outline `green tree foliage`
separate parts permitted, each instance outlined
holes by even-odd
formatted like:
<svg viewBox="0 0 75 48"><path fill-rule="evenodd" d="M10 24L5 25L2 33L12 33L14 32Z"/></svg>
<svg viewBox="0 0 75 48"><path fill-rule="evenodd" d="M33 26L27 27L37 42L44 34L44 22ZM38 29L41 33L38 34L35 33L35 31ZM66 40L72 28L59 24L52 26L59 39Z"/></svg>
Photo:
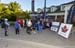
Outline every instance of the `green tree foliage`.
<svg viewBox="0 0 75 48"><path fill-rule="evenodd" d="M8 7L10 10L14 12L18 12L18 11L20 8L19 2L18 4L15 0L15 2L11 2Z"/></svg>
<svg viewBox="0 0 75 48"><path fill-rule="evenodd" d="M0 13L3 12L4 7L5 9L5 4L0 4Z"/></svg>
<svg viewBox="0 0 75 48"><path fill-rule="evenodd" d="M11 12L8 7L5 11L6 14L10 15L11 13Z"/></svg>
<svg viewBox="0 0 75 48"><path fill-rule="evenodd" d="M7 4L0 4L0 17L1 17L5 15L6 5Z"/></svg>
<svg viewBox="0 0 75 48"><path fill-rule="evenodd" d="M21 12L17 12L16 15L18 15L17 18L28 19L30 18L29 13L28 11L23 11Z"/></svg>
<svg viewBox="0 0 75 48"><path fill-rule="evenodd" d="M31 14L27 11L23 12L25 13L25 18L29 18L28 19L30 18L29 14Z"/></svg>
<svg viewBox="0 0 75 48"><path fill-rule="evenodd" d="M9 4L5 4L1 3L0 6L0 17L3 18L8 18L8 19L13 21L17 18L24 18L22 19L30 18L29 13L28 11L24 11L19 7L21 7L20 4L15 1L16 2L10 2Z"/></svg>

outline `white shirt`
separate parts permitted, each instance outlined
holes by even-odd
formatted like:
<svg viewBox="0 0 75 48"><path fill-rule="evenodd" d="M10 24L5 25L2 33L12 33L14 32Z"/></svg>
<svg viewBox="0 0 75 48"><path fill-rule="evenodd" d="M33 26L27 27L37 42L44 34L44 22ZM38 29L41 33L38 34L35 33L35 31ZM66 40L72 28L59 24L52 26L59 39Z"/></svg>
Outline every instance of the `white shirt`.
<svg viewBox="0 0 75 48"><path fill-rule="evenodd" d="M31 21L27 21L27 25L29 28L32 24L32 22Z"/></svg>

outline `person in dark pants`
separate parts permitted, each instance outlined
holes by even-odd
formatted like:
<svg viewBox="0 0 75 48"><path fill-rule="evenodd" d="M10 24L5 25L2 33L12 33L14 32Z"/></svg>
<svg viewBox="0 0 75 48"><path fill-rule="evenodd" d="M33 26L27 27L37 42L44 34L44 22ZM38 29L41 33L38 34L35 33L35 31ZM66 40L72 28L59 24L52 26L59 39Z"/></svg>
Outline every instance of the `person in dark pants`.
<svg viewBox="0 0 75 48"><path fill-rule="evenodd" d="M31 34L31 27L27 27L26 33L27 32L29 34Z"/></svg>
<svg viewBox="0 0 75 48"><path fill-rule="evenodd" d="M25 20L24 24L24 28L26 28L27 27L26 20Z"/></svg>
<svg viewBox="0 0 75 48"><path fill-rule="evenodd" d="M7 32L8 28L9 27L6 27L4 28L5 32L5 36L8 36Z"/></svg>
<svg viewBox="0 0 75 48"><path fill-rule="evenodd" d="M0 24L1 22L1 28L4 28L4 20L2 18Z"/></svg>
<svg viewBox="0 0 75 48"><path fill-rule="evenodd" d="M26 22L27 26L27 28L26 32L29 34L31 34L32 28L31 30L32 23L30 19L29 18Z"/></svg>
<svg viewBox="0 0 75 48"><path fill-rule="evenodd" d="M8 30L8 25L9 27L8 19L5 19L3 23L3 27L5 31L5 36L8 36L8 32L7 34Z"/></svg>
<svg viewBox="0 0 75 48"><path fill-rule="evenodd" d="M49 25L50 29L52 25L52 22L50 22Z"/></svg>
<svg viewBox="0 0 75 48"><path fill-rule="evenodd" d="M19 34L20 23L19 25L18 21L17 20L14 24L15 29L15 33L18 34Z"/></svg>
<svg viewBox="0 0 75 48"><path fill-rule="evenodd" d="M42 21L38 21L37 24L37 30L38 32L42 32Z"/></svg>

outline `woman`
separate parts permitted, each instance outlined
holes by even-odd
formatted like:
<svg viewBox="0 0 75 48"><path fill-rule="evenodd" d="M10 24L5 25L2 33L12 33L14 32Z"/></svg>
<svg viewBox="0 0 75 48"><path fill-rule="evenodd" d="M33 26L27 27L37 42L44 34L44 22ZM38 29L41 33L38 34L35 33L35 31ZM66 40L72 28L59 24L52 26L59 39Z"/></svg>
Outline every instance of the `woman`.
<svg viewBox="0 0 75 48"><path fill-rule="evenodd" d="M31 34L31 29L32 23L30 19L29 18L26 22L27 26L27 28L26 32L29 34Z"/></svg>
<svg viewBox="0 0 75 48"><path fill-rule="evenodd" d="M20 26L19 22L17 20L14 24L15 29L15 33L18 34L19 34Z"/></svg>

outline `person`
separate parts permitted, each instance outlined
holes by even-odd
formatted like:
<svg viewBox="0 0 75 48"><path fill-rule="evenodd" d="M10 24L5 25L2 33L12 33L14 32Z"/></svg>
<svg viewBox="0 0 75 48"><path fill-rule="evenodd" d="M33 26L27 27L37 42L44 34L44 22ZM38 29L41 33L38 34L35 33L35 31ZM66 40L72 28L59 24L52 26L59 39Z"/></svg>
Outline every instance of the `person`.
<svg viewBox="0 0 75 48"><path fill-rule="evenodd" d="M19 18L18 21L18 22L22 28L23 26L23 19Z"/></svg>
<svg viewBox="0 0 75 48"><path fill-rule="evenodd" d="M1 25L1 28L4 28L4 24L2 23L4 23L4 19L1 19L1 23L0 21Z"/></svg>
<svg viewBox="0 0 75 48"><path fill-rule="evenodd" d="M24 28L26 28L27 27L26 20L25 20L24 24Z"/></svg>
<svg viewBox="0 0 75 48"><path fill-rule="evenodd" d="M25 20L23 18L23 29L25 26Z"/></svg>
<svg viewBox="0 0 75 48"><path fill-rule="evenodd" d="M48 19L49 27L50 29L51 27L51 19Z"/></svg>
<svg viewBox="0 0 75 48"><path fill-rule="evenodd" d="M29 34L31 34L31 29L32 23L30 19L29 18L26 22L27 26L27 28L26 32Z"/></svg>
<svg viewBox="0 0 75 48"><path fill-rule="evenodd" d="M17 21L15 21L14 25L15 29L15 33L18 34L19 34L20 26L19 22Z"/></svg>
<svg viewBox="0 0 75 48"><path fill-rule="evenodd" d="M46 29L46 21L43 21L43 29Z"/></svg>
<svg viewBox="0 0 75 48"><path fill-rule="evenodd" d="M35 33L36 33L35 29L36 31L36 22L33 18L32 23L32 32Z"/></svg>
<svg viewBox="0 0 75 48"><path fill-rule="evenodd" d="M8 32L7 34L8 30L8 25L9 27L8 19L5 19L3 23L3 27L5 31L5 36L8 36Z"/></svg>
<svg viewBox="0 0 75 48"><path fill-rule="evenodd" d="M38 21L37 24L37 30L38 32L42 32L42 21Z"/></svg>
<svg viewBox="0 0 75 48"><path fill-rule="evenodd" d="M53 21L50 21L49 23L49 27L51 30L52 22Z"/></svg>
<svg viewBox="0 0 75 48"><path fill-rule="evenodd" d="M0 24L5 20L1 19L0 19Z"/></svg>

